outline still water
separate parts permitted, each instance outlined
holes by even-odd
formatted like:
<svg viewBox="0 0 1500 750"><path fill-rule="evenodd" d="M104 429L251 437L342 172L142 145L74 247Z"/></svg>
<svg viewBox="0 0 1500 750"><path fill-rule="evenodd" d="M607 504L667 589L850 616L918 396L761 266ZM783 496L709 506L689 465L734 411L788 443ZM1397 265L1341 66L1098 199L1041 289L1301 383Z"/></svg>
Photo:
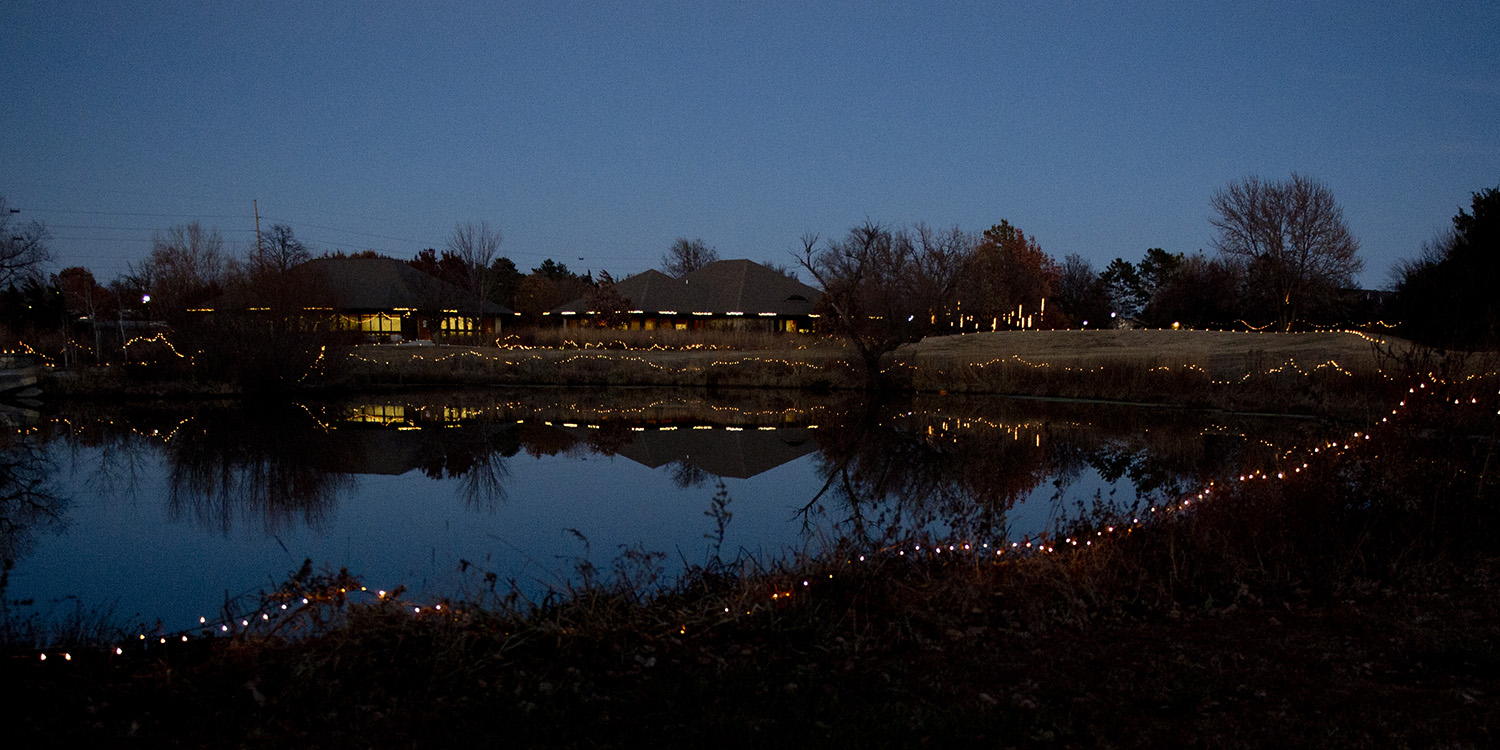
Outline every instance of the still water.
<svg viewBox="0 0 1500 750"><path fill-rule="evenodd" d="M1004 398L918 397L869 404L858 396L775 392L715 393L652 389L493 389L367 395L334 401L64 404L5 412L13 428L0 444L0 593L7 622L57 623L82 612L172 633L273 589L310 558L316 568L347 569L372 589L406 586L410 598L473 597L494 583L535 597L576 582L581 565L669 582L689 566L817 553L841 542L872 550L910 539L1017 540L1055 534L1085 513L1130 514L1194 490L1211 479L1275 467L1281 453L1338 432L1335 425L1305 420Z"/></svg>

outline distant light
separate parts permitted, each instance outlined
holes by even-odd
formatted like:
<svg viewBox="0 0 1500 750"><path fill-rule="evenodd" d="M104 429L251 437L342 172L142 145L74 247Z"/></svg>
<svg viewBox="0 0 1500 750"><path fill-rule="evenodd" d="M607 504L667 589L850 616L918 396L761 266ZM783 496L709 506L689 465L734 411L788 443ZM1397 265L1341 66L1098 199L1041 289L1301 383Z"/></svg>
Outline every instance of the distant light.
<svg viewBox="0 0 1500 750"><path fill-rule="evenodd" d="M142 303L149 303L151 300L151 296L148 294L143 294L142 299Z"/></svg>

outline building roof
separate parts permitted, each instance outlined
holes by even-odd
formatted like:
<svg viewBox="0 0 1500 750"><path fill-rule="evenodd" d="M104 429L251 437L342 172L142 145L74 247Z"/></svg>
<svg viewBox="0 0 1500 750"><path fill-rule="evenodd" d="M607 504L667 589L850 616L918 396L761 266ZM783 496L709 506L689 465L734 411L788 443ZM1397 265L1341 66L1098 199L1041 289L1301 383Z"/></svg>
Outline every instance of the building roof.
<svg viewBox="0 0 1500 750"><path fill-rule="evenodd" d="M391 258L318 258L293 268L291 273L311 281L308 306L328 307L345 310L382 310L407 309L428 310L473 308L469 295L454 285L417 269L403 261ZM508 308L486 301L483 309L484 315L506 315L512 313Z"/></svg>
<svg viewBox="0 0 1500 750"><path fill-rule="evenodd" d="M616 283L615 288L617 292L631 301L635 309L673 309L683 302L684 298L680 281L653 269L634 275ZM581 298L562 307L577 303L581 309L584 300Z"/></svg>
<svg viewBox="0 0 1500 750"><path fill-rule="evenodd" d="M678 280L652 269L616 283L615 290L630 301L632 309L648 314L685 314L698 313L759 315L765 313L783 316L802 316L811 314L821 292L815 288L790 278L775 269L749 260L737 259L712 262ZM588 313L587 298L580 298L553 309L553 313Z"/></svg>

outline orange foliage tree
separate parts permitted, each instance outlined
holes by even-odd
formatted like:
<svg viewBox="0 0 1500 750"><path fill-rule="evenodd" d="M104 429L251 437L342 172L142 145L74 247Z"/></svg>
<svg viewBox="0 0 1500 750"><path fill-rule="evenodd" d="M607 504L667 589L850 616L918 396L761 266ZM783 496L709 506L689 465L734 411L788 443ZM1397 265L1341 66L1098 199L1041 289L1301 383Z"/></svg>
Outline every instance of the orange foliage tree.
<svg viewBox="0 0 1500 750"><path fill-rule="evenodd" d="M1019 228L1002 219L1000 224L985 230L968 265L960 290L960 327L971 330L991 330L1013 328L1051 328L1063 324L1063 319L1055 303L1048 310L1045 301L1057 293L1061 275L1057 262L1044 252L1034 237L1029 237Z"/></svg>

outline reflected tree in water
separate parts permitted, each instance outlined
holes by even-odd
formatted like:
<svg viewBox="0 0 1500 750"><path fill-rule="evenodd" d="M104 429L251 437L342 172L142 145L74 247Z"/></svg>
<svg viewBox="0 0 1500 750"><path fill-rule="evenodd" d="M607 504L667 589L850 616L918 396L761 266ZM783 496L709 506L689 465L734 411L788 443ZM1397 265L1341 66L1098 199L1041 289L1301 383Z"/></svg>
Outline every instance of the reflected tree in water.
<svg viewBox="0 0 1500 750"><path fill-rule="evenodd" d="M169 463L169 510L174 517L190 515L197 523L229 533L237 515L259 524L267 534L273 534L298 522L317 528L322 523L340 495L353 489L355 482L351 474L315 464L310 458L328 453L326 429L310 412L293 404L275 404L253 409L203 408L194 420L180 427L164 449Z"/></svg>
<svg viewBox="0 0 1500 750"><path fill-rule="evenodd" d="M142 484L154 471L154 460L159 456L159 443L145 438L149 435L170 435L172 427L187 416L171 412L159 413L137 420L120 412L118 408L100 407L96 404L84 404L82 409L70 412L66 419L54 423L45 432L47 441L62 439L68 450L68 458L73 462L66 473L87 476L86 486L100 499L121 498L135 500ZM130 428L133 423L140 426L134 430Z"/></svg>
<svg viewBox="0 0 1500 750"><path fill-rule="evenodd" d="M30 553L39 534L65 527L64 513L67 503L54 486L55 466L39 438L30 434L9 433L0 437L0 643L15 643L26 628L25 617L11 610L14 604L8 596L10 574L16 563Z"/></svg>
<svg viewBox="0 0 1500 750"><path fill-rule="evenodd" d="M683 489L701 487L712 475L707 471L685 459L681 459L671 464L671 477L674 485Z"/></svg>
<svg viewBox="0 0 1500 750"><path fill-rule="evenodd" d="M1009 514L1024 500L1051 502L1045 534L1057 533L1079 516L1123 515L1174 499L1214 477L1226 477L1252 468L1275 466L1277 449L1267 438L1247 439L1245 431L1262 425L1233 429L1209 422L1204 415L1156 415L1150 422L1140 410L1109 411L1095 407L1026 405L980 401L969 407L963 399L946 399L939 408L918 398L916 404L873 405L844 425L817 431L823 487L803 512L834 513L837 532L853 543L883 545L929 536L987 539L1005 538L1010 530ZM1085 488L1086 497L1068 503L1078 481L1095 473L1109 486L1108 495ZM1304 425L1289 432L1297 443L1306 440ZM1126 481L1133 492L1115 496ZM1050 497L1037 491L1050 483Z"/></svg>
<svg viewBox="0 0 1500 750"><path fill-rule="evenodd" d="M30 552L37 534L50 528L60 528L64 523L63 514L66 503L54 487L55 464L38 438L32 435L11 433L0 436L0 556L7 572L15 561Z"/></svg>
<svg viewBox="0 0 1500 750"><path fill-rule="evenodd" d="M509 476L508 458L516 455L521 449L520 435L513 425L498 425L483 422L438 431L438 437L425 445L421 468L425 475L434 479L458 479L459 494L468 508L492 512L507 500L505 482Z"/></svg>
<svg viewBox="0 0 1500 750"><path fill-rule="evenodd" d="M823 488L806 509L813 510L824 495L832 495L849 514L840 523L843 534L860 543L883 545L918 535L938 533L975 537L1004 534L1005 510L1039 482L1029 456L1011 457L1003 450L968 451L962 443L935 439L906 425L887 421L891 413L878 407L870 407L853 423L819 431L821 473L826 480ZM997 463L1007 470L994 471Z"/></svg>
<svg viewBox="0 0 1500 750"><path fill-rule="evenodd" d="M564 430L548 426L529 423L520 427L520 438L526 453L534 458L558 455L572 456L588 452L586 447L576 438Z"/></svg>

